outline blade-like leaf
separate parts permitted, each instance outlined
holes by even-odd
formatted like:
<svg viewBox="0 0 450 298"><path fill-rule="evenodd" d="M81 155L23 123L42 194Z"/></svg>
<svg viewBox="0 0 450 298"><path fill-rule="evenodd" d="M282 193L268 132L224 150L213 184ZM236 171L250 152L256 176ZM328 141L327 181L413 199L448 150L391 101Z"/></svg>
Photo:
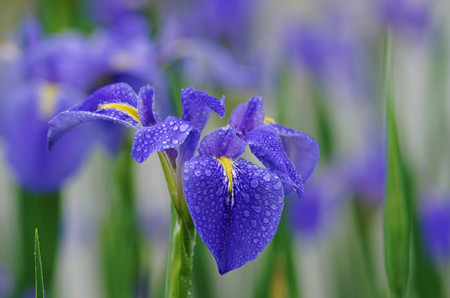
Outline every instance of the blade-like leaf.
<svg viewBox="0 0 450 298"><path fill-rule="evenodd" d="M45 297L44 292L44 285L43 276L42 265L39 241L38 231L36 227L35 234L35 280L36 298L43 298Z"/></svg>

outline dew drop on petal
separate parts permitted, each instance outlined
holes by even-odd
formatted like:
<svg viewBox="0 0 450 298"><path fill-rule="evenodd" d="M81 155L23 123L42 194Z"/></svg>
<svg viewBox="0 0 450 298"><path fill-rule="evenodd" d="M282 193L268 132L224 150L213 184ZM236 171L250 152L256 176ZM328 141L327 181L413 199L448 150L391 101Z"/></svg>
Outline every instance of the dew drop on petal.
<svg viewBox="0 0 450 298"><path fill-rule="evenodd" d="M263 221L263 222L267 224L268 222L269 224L269 219L268 218L264 218Z"/></svg>
<svg viewBox="0 0 450 298"><path fill-rule="evenodd" d="M263 209L259 206L254 205L253 207L252 205L252 209L257 213L260 213L262 210Z"/></svg>
<svg viewBox="0 0 450 298"><path fill-rule="evenodd" d="M174 144L178 144L178 140L175 139L171 142Z"/></svg>
<svg viewBox="0 0 450 298"><path fill-rule="evenodd" d="M254 245L255 244L259 242L259 239L258 238L254 238L253 241Z"/></svg>
<svg viewBox="0 0 450 298"><path fill-rule="evenodd" d="M181 132L182 132L186 131L189 127L189 125L185 123L183 124L179 127L179 128Z"/></svg>
<svg viewBox="0 0 450 298"><path fill-rule="evenodd" d="M268 174L264 175L263 179L268 182L272 179L271 178L269 174L267 173Z"/></svg>
<svg viewBox="0 0 450 298"><path fill-rule="evenodd" d="M250 184L251 184L252 187L255 188L258 186L258 181L255 179L253 179Z"/></svg>
<svg viewBox="0 0 450 298"><path fill-rule="evenodd" d="M245 217L249 217L250 216L250 212L248 210L244 210L243 214Z"/></svg>

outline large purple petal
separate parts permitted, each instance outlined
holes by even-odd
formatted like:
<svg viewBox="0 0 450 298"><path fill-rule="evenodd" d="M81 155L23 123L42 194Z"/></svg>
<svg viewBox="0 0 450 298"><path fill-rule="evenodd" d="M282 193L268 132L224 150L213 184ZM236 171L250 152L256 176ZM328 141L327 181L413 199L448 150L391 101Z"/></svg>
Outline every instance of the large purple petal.
<svg viewBox="0 0 450 298"><path fill-rule="evenodd" d="M236 136L234 128L230 126L231 127L223 127L215 131L204 137L200 145L199 150L199 155L206 155L218 157L224 156L231 159L235 158L241 155L245 152L245 148L246 144L243 140Z"/></svg>
<svg viewBox="0 0 450 298"><path fill-rule="evenodd" d="M148 85L143 87L139 91L137 102L137 107L140 120L143 126L150 126L156 124L159 120L158 116L155 110L155 97L154 88Z"/></svg>
<svg viewBox="0 0 450 298"><path fill-rule="evenodd" d="M281 140L274 128L266 125L262 125L249 132L244 139L248 144L253 154L271 171L277 174L283 182L293 186L299 197L302 197L303 193L303 183L302 178L296 171L295 167L290 160L283 148Z"/></svg>
<svg viewBox="0 0 450 298"><path fill-rule="evenodd" d="M231 115L229 120L229 124L234 127L235 127L237 135L242 138L248 134L252 130L264 123L265 116L263 108L263 100L259 97L254 97L246 103L236 106Z"/></svg>
<svg viewBox="0 0 450 298"><path fill-rule="evenodd" d="M128 127L138 128L141 126L137 110L137 96L129 85L122 83L109 85L99 89L89 96L84 103L61 113L49 121L48 140L48 147L52 148L55 143L65 134L74 127L85 122L96 120L105 120L124 125Z"/></svg>
<svg viewBox="0 0 450 298"><path fill-rule="evenodd" d="M210 95L206 92L201 90L196 90L192 86L181 90L182 110L182 118L185 120L190 122L201 132L206 124L210 116L212 111L216 112L219 116L224 117L225 112L224 101L226 96L222 96L221 100L215 97Z"/></svg>
<svg viewBox="0 0 450 298"><path fill-rule="evenodd" d="M223 274L240 267L256 258L264 249L274 236L281 216L284 196L282 184L279 178L272 173L255 165L251 164L240 158L233 161L232 169L233 177L233 184L232 193L230 193L226 171L220 161L215 158L207 156L200 156L187 162L185 166L183 186L187 204L196 228L200 236L215 258L218 266L219 273Z"/></svg>
<svg viewBox="0 0 450 298"><path fill-rule="evenodd" d="M180 146L186 139L191 131L194 127L189 122L170 116L162 122L156 124L156 125L148 127L144 127L138 130L135 135L131 154L133 158L135 158L137 162L141 163L147 159L150 154L156 151L160 152L172 148Z"/></svg>
<svg viewBox="0 0 450 298"><path fill-rule="evenodd" d="M320 154L320 148L317 142L312 137L305 133L297 131L279 124L271 123L267 125L274 127L281 138L284 150L286 151L289 157L294 164L297 172L302 176L304 184L307 181L313 172L318 162Z"/></svg>

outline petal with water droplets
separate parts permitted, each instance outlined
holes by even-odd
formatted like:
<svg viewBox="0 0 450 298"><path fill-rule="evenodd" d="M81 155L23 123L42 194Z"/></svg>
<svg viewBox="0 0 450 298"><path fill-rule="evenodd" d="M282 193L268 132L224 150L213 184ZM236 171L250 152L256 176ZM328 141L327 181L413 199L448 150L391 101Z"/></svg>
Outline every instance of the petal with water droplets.
<svg viewBox="0 0 450 298"><path fill-rule="evenodd" d="M170 116L162 122L160 122L155 125L138 129L135 135L131 155L140 163L146 160L150 154L156 151L159 152L180 146L186 139L194 127L187 122L181 119Z"/></svg>
<svg viewBox="0 0 450 298"><path fill-rule="evenodd" d="M218 159L208 156L200 156L185 163L183 186L187 204L196 228L200 237L209 249L216 260L220 275L240 267L256 258L259 253L263 251L275 234L282 213L284 195L281 181L276 175L268 171L239 158L232 161L232 168L233 184L232 191L229 190L229 182L226 171L223 165Z"/></svg>

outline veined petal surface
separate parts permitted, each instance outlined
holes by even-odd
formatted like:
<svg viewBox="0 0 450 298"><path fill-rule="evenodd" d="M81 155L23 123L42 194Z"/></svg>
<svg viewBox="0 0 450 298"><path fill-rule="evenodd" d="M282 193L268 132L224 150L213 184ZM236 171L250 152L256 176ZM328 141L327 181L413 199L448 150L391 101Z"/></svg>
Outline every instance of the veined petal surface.
<svg viewBox="0 0 450 298"><path fill-rule="evenodd" d="M320 155L320 149L319 145L312 137L305 133L297 131L279 124L273 123L269 123L268 125L276 129L281 138L283 147L290 159L294 164L297 172L301 175L304 184L307 181L313 172L318 162Z"/></svg>
<svg viewBox="0 0 450 298"><path fill-rule="evenodd" d="M223 95L220 100L217 98L208 94L207 92L200 90L196 90L192 86L181 90L182 110L182 118L185 120L190 122L201 132L206 124L210 116L212 111L216 112L220 117L224 117L225 111L224 102L225 98Z"/></svg>
<svg viewBox="0 0 450 298"><path fill-rule="evenodd" d="M139 91L137 102L137 108L140 121L143 126L148 126L155 125L159 120L158 115L155 110L155 95L154 88L148 85L143 87Z"/></svg>
<svg viewBox="0 0 450 298"><path fill-rule="evenodd" d="M301 176L297 173L295 168L284 149L280 138L276 130L268 125L262 125L250 131L244 139L249 145L252 152L267 168L269 170L277 174L283 182L293 186L299 197L302 197L303 193L303 181Z"/></svg>
<svg viewBox="0 0 450 298"><path fill-rule="evenodd" d="M204 137L201 143L198 151L200 155L207 155L219 157L222 156L233 159L239 156L245 152L246 143L236 135L234 127L223 127L215 131Z"/></svg>
<svg viewBox="0 0 450 298"><path fill-rule="evenodd" d="M238 136L242 138L248 134L251 131L257 127L264 123L265 116L263 108L263 100L259 97L255 96L246 103L236 106L231 115L229 120L229 124L235 128Z"/></svg>
<svg viewBox="0 0 450 298"><path fill-rule="evenodd" d="M138 128L141 126L137 109L137 96L129 85L122 83L109 85L99 89L89 96L84 103L61 113L49 121L48 140L48 147L50 148L65 134L74 127L85 122L96 120L106 120L121 124L129 127Z"/></svg>
<svg viewBox="0 0 450 298"><path fill-rule="evenodd" d="M268 171L239 158L232 161L232 171L233 186L230 193L229 182L225 167L218 159L208 156L200 156L186 162L184 170L183 186L188 207L199 235L216 259L219 273L223 274L240 267L256 258L258 253L262 252L275 234L282 213L284 195L282 183L276 175Z"/></svg>

